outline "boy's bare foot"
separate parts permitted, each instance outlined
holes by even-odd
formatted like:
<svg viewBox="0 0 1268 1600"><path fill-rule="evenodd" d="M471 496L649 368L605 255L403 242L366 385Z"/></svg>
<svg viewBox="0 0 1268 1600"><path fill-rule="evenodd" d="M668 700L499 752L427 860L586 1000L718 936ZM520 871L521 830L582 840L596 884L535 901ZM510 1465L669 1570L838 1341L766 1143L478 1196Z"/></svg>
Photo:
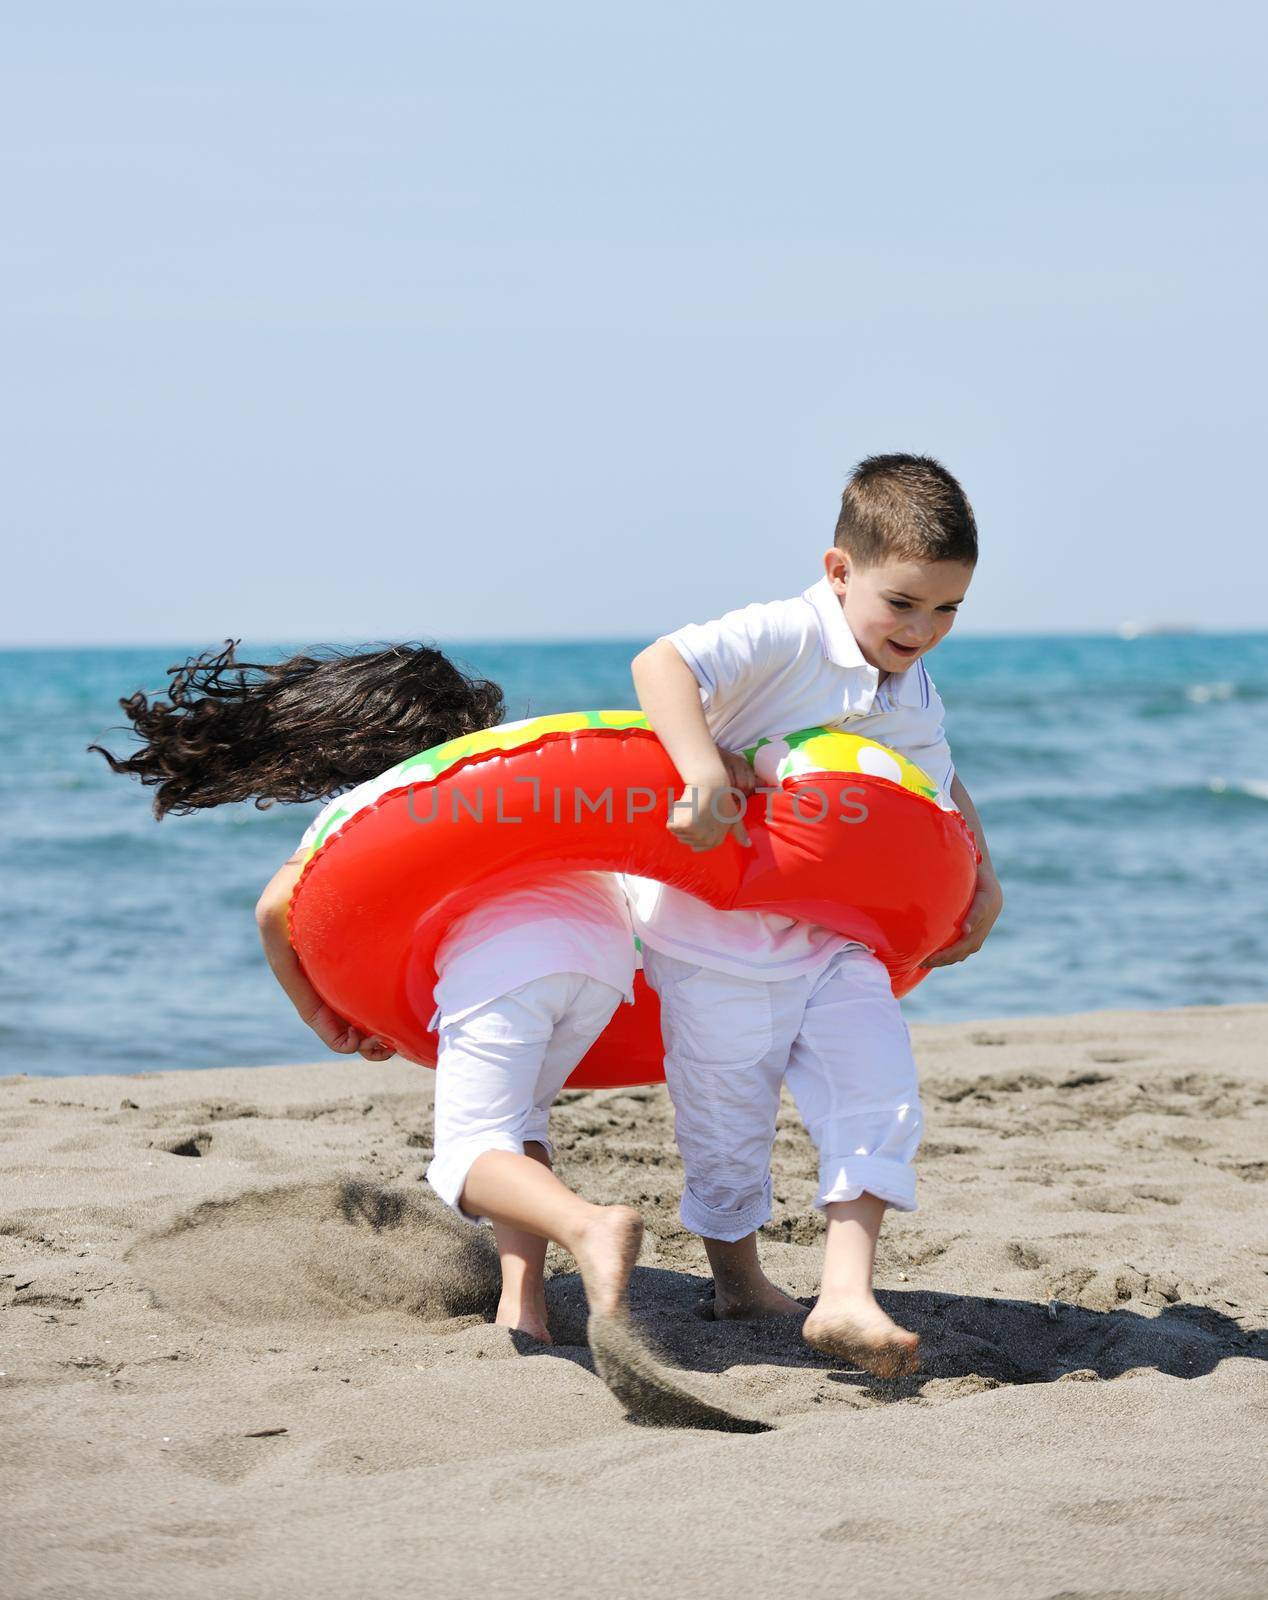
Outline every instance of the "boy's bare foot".
<svg viewBox="0 0 1268 1600"><path fill-rule="evenodd" d="M871 1295L846 1298L838 1297L827 1303L821 1298L807 1318L802 1331L807 1342L822 1353L847 1361L878 1377L897 1378L913 1374L919 1366L919 1336L892 1321Z"/></svg>
<svg viewBox="0 0 1268 1600"><path fill-rule="evenodd" d="M630 1207L611 1205L599 1208L572 1246L592 1314L602 1318L618 1317L625 1314L625 1292L640 1250L644 1227L640 1214Z"/></svg>
<svg viewBox="0 0 1268 1600"><path fill-rule="evenodd" d="M759 1282L737 1287L723 1288L715 1281L712 1291L697 1307L697 1314L706 1320L755 1320L774 1317L807 1317L806 1307L763 1277Z"/></svg>
<svg viewBox="0 0 1268 1600"><path fill-rule="evenodd" d="M508 1297L505 1293L499 1303L495 1320L496 1325L524 1333L544 1344L554 1343L547 1325L544 1293L529 1299Z"/></svg>

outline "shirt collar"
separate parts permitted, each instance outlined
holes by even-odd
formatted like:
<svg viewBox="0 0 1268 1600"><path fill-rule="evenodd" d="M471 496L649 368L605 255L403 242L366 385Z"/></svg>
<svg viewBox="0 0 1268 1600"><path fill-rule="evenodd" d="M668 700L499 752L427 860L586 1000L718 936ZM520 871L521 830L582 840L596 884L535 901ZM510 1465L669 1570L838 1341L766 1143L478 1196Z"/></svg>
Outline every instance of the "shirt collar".
<svg viewBox="0 0 1268 1600"><path fill-rule="evenodd" d="M847 621L839 600L826 576L804 592L803 597L816 613L825 658L848 672L846 701L848 713L871 713L878 690L880 672L866 661ZM883 686L883 692L894 706L920 707L927 704L923 664L918 662L901 673L891 674Z"/></svg>

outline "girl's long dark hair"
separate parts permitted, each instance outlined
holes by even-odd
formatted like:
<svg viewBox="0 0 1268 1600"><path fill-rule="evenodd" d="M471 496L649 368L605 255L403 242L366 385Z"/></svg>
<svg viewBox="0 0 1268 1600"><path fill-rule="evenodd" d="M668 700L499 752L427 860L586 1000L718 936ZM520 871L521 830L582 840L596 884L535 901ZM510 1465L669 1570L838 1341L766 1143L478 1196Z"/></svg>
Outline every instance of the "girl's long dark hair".
<svg viewBox="0 0 1268 1600"><path fill-rule="evenodd" d="M301 654L271 665L237 661L235 641L227 641L223 650L206 652L169 671L166 699L138 692L119 701L143 746L121 760L100 745L91 745L116 772L132 775L156 789L153 806L157 818L251 798L262 808L273 801L303 802L326 798L376 775L414 753L465 733L492 726L503 719L503 695L498 684L463 674L440 650L399 644L372 651Z"/></svg>

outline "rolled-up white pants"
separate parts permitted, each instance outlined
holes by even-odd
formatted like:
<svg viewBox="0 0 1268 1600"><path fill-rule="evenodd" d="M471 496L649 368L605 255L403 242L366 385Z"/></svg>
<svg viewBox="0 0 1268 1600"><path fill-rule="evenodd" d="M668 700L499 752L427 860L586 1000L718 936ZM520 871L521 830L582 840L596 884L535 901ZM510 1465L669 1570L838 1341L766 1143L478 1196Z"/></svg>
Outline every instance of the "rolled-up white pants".
<svg viewBox="0 0 1268 1600"><path fill-rule="evenodd" d="M567 1079L605 1027L623 997L617 988L583 974L564 972L536 978L452 1019L440 1016L434 1111L434 1156L425 1176L439 1197L465 1217L459 1203L471 1164L488 1149L522 1153L527 1142L539 1143L554 1154L547 1135L550 1107Z"/></svg>
<svg viewBox="0 0 1268 1600"><path fill-rule="evenodd" d="M773 1213L770 1163L782 1082L786 1080L820 1156L818 1207L871 1193L898 1210L915 1210L914 1159L923 1124L909 1030L881 961L858 947L838 951L822 969L803 977L758 983L704 968L644 948L645 975L660 998L666 1072L686 1181L679 1212L684 1226L705 1237L734 1243L767 1222Z"/></svg>

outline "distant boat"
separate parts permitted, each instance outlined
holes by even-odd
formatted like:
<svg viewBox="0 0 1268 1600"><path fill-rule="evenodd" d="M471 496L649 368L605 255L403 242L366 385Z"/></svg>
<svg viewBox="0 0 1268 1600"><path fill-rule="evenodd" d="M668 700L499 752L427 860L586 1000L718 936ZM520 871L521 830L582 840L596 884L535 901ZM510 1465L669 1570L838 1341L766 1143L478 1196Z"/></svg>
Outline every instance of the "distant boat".
<svg viewBox="0 0 1268 1600"><path fill-rule="evenodd" d="M1142 637L1161 635L1190 635L1198 631L1195 625L1188 623L1172 622L1124 621L1119 624L1117 631L1119 639L1132 640Z"/></svg>

